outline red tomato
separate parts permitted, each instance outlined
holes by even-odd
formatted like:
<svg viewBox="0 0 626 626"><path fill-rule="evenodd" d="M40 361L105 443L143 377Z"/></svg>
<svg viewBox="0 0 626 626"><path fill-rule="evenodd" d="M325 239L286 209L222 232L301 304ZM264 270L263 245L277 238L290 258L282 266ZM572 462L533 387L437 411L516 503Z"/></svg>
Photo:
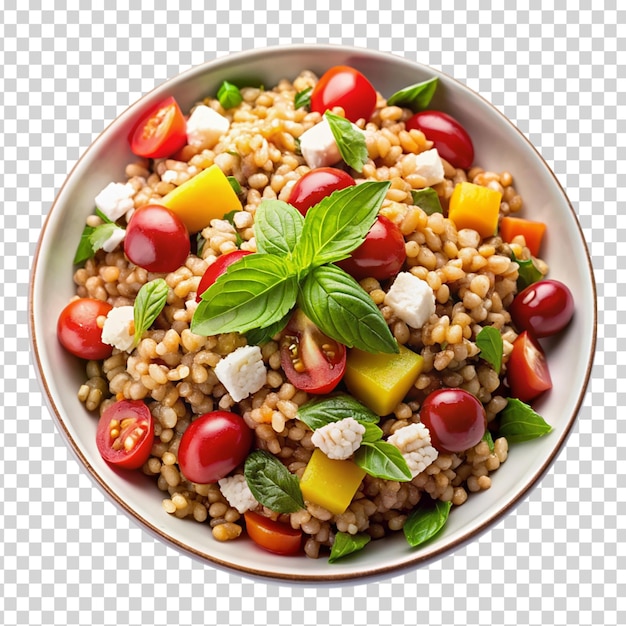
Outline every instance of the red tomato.
<svg viewBox="0 0 626 626"><path fill-rule="evenodd" d="M183 475L192 482L203 484L214 483L223 478L244 461L250 450L253 440L252 430L248 427L241 416L227 411L214 411L205 414L192 421L182 435L178 451L178 462Z"/></svg>
<svg viewBox="0 0 626 626"><path fill-rule="evenodd" d="M509 309L513 323L520 330L530 331L537 338L551 336L561 331L568 325L574 314L574 300L571 292L567 286L558 280L546 279L534 283L528 286L517 295L511 304Z"/></svg>
<svg viewBox="0 0 626 626"><path fill-rule="evenodd" d="M294 529L289 525L270 519L252 511L247 511L244 514L248 536L259 546L271 552L282 555L293 555L301 551L302 530Z"/></svg>
<svg viewBox="0 0 626 626"><path fill-rule="evenodd" d="M295 207L304 216L310 207L318 203L333 192L356 184L355 180L346 172L337 168L327 167L322 167L311 170L298 180L292 189L289 198L288 203Z"/></svg>
<svg viewBox="0 0 626 626"><path fill-rule="evenodd" d="M372 277L378 280L384 280L395 276L401 269L406 259L405 240L399 228L390 219L379 215L363 242L357 249L353 251L350 257L336 264L343 269L357 280L361 280L368 277Z"/></svg>
<svg viewBox="0 0 626 626"><path fill-rule="evenodd" d="M121 400L108 406L103 412L97 427L96 440L97 446L103 459L112 465L126 469L139 469L148 460L154 440L154 427L152 414L146 404L142 401Z"/></svg>
<svg viewBox="0 0 626 626"><path fill-rule="evenodd" d="M186 132L186 122L183 114L179 106L173 97L168 97L141 119L134 130L130 140L132 150L134 154L147 158L161 158L169 156L181 149L186 143L187 139Z"/></svg>
<svg viewBox="0 0 626 626"><path fill-rule="evenodd" d="M196 302L200 302L202 293L208 289L217 279L220 276L226 271L229 266L252 252L241 250L234 250L232 252L219 256L206 270L202 277L197 290Z"/></svg>
<svg viewBox="0 0 626 626"><path fill-rule="evenodd" d="M420 410L420 420L429 429L432 444L439 452L448 453L462 452L478 444L484 436L487 425L487 420L485 410L482 404L474 395L463 389L457 388L444 388L431 392L425 399Z"/></svg>
<svg viewBox="0 0 626 626"><path fill-rule="evenodd" d="M325 111L337 106L342 107L347 119L353 122L363 118L368 122L376 108L377 96L375 89L366 77L354 68L340 65L331 68L322 75L311 94L311 110L323 115Z"/></svg>
<svg viewBox="0 0 626 626"><path fill-rule="evenodd" d="M416 129L421 130L428 140L432 141L440 156L457 168L467 169L471 167L474 157L474 149L470 136L457 120L445 113L433 110L429 110L416 113L407 121L406 126L407 130Z"/></svg>
<svg viewBox="0 0 626 626"><path fill-rule="evenodd" d="M151 272L160 273L169 273L183 265L190 251L190 242L188 230L180 218L170 210L160 205L147 205L136 210L133 214L127 227L124 242L124 250L126 255L131 262Z"/></svg>
<svg viewBox="0 0 626 626"><path fill-rule="evenodd" d="M80 358L90 360L100 360L108 358L112 353L114 347L102 342L102 328L97 324L98 317L105 317L112 308L107 302L90 298L80 298L70 302L62 311L57 322L57 337L63 347L72 354Z"/></svg>
<svg viewBox="0 0 626 626"><path fill-rule="evenodd" d="M507 381L512 395L522 401L527 402L532 400L545 391L552 388L552 382L544 352L540 346L527 331L523 331L514 342L512 351L507 364Z"/></svg>
<svg viewBox="0 0 626 626"><path fill-rule="evenodd" d="M345 346L326 336L300 309L296 309L282 335L280 343L281 359L281 365L289 381L297 388L313 394L326 394L333 390L341 380L345 371L346 363L346 351Z"/></svg>

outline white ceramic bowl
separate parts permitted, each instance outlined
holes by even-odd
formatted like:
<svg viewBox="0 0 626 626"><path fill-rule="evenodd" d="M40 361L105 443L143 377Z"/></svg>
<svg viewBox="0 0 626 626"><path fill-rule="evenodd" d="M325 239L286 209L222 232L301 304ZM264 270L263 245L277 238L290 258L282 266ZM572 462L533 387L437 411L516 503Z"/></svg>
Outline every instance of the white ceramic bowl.
<svg viewBox="0 0 626 626"><path fill-rule="evenodd" d="M97 139L75 166L53 204L43 230L33 266L30 305L30 321L34 359L54 418L73 452L95 481L118 506L157 537L209 564L245 574L321 584L399 573L436 559L474 538L510 511L538 481L557 456L576 418L590 374L596 339L596 300L594 280L588 252L573 209L553 173L525 137L492 105L457 81L433 69L389 54L346 47L295 45L238 53L191 69L159 86L123 113ZM361 70L385 96L408 85L437 75L440 82L431 108L443 109L457 118L468 130L475 145L475 162L487 169L511 171L525 203L524 216L548 223L544 257L550 266L550 276L564 281L573 293L577 309L570 327L558 339L544 342L555 387L536 407L554 429L547 437L511 447L509 459L494 475L491 489L471 496L465 504L452 512L444 530L430 543L412 550L401 535L372 543L362 552L330 566L325 558L279 557L260 550L247 539L223 543L214 540L208 527L170 516L162 509L162 493L142 473L118 473L102 460L95 443L96 420L75 397L84 376L84 364L64 352L56 338L56 318L73 293L72 257L87 215L92 213L95 194L111 181L123 180L125 164L133 159L126 139L139 114L167 95L174 95L184 110L208 94L214 94L223 80L248 79L251 83L276 84L282 77L293 78L304 68L320 73L336 64L346 64Z"/></svg>

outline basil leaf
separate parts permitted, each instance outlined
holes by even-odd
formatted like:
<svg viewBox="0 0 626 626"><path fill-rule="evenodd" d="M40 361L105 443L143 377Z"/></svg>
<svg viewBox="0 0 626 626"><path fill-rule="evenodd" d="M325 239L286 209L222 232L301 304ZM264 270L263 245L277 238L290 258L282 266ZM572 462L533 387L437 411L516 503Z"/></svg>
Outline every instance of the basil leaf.
<svg viewBox="0 0 626 626"><path fill-rule="evenodd" d="M109 222L95 227L89 238L92 249L94 253L103 247L103 246L116 230L125 230L115 224L116 223Z"/></svg>
<svg viewBox="0 0 626 626"><path fill-rule="evenodd" d="M487 442L490 452L493 452L495 448L494 442L490 431L487 429L484 434L482 440Z"/></svg>
<svg viewBox="0 0 626 626"><path fill-rule="evenodd" d="M500 331L494 327L490 326L486 326L481 329L476 338L476 344L480 351L480 357L489 363L498 374L500 373L503 354L503 340Z"/></svg>
<svg viewBox="0 0 626 626"><path fill-rule="evenodd" d="M94 256L94 250L91 241L91 234L95 231L95 227L86 225L84 228L76 250L73 262L75 264L79 264Z"/></svg>
<svg viewBox="0 0 626 626"><path fill-rule="evenodd" d="M262 345L270 341L278 333L282 331L287 324L291 316L291 312L288 312L285 317L270 325L264 328L258 328L252 329L246 332L245 335L249 345Z"/></svg>
<svg viewBox="0 0 626 626"><path fill-rule="evenodd" d="M235 85L224 80L217 93L217 98L224 109L229 109L237 106L243 101L239 88Z"/></svg>
<svg viewBox="0 0 626 626"><path fill-rule="evenodd" d="M294 306L298 289L297 278L286 259L275 255L257 253L245 256L228 267L226 271L205 291L192 319L191 329L194 333L206 336L230 332L245 333L250 330L268 327L282 319Z"/></svg>
<svg viewBox="0 0 626 626"><path fill-rule="evenodd" d="M235 176L229 175L227 179L233 190L238 196L242 194L242 188L239 182Z"/></svg>
<svg viewBox="0 0 626 626"><path fill-rule="evenodd" d="M318 397L311 400L299 407L296 417L306 424L313 430L326 425L329 423L339 421L348 417L351 417L363 425L370 424L376 424L381 419L378 415L360 403L353 397L347 394L339 394L329 397Z"/></svg>
<svg viewBox="0 0 626 626"><path fill-rule="evenodd" d="M499 434L505 437L510 443L514 443L526 441L540 437L550 432L552 428L547 422L528 405L516 398L509 398L507 405L501 413L499 430Z"/></svg>
<svg viewBox="0 0 626 626"><path fill-rule="evenodd" d="M257 450L249 455L244 464L244 476L251 492L258 502L275 512L282 513L292 513L304 508L304 501L297 476L291 473L276 457L265 451Z"/></svg>
<svg viewBox="0 0 626 626"><path fill-rule="evenodd" d="M149 329L163 309L166 303L169 289L165 280L161 278L157 278L144 284L140 289L136 297L134 304L134 346L138 344L144 332Z"/></svg>
<svg viewBox="0 0 626 626"><path fill-rule="evenodd" d="M308 210L303 224L301 240L297 251L302 263L310 262L311 265L321 265L338 261L345 258L362 243L376 218L391 182L368 181L357 185L348 187L334 192Z"/></svg>
<svg viewBox="0 0 626 626"><path fill-rule="evenodd" d="M431 215L435 213L444 213L437 192L430 187L427 187L419 190L411 190L411 193L414 205L422 209L427 215Z"/></svg>
<svg viewBox="0 0 626 626"><path fill-rule="evenodd" d="M532 259L517 259L513 253L511 257L519 266L517 284L518 291L522 290L526 287L542 279L543 275L539 269L537 268Z"/></svg>
<svg viewBox="0 0 626 626"><path fill-rule="evenodd" d="M391 444L384 441L374 441L376 442L363 441L361 445L354 455L354 462L369 474L374 477L392 481L407 482L412 479L411 472L405 459L397 448Z"/></svg>
<svg viewBox="0 0 626 626"><path fill-rule="evenodd" d="M408 107L414 112L427 108L436 90L438 82L438 78L434 77L429 80L408 86L396 92L386 100L389 106L395 105Z"/></svg>
<svg viewBox="0 0 626 626"><path fill-rule="evenodd" d="M94 212L95 212L95 215L99 217L105 224L113 224L114 222L104 213L99 209L97 207Z"/></svg>
<svg viewBox="0 0 626 626"><path fill-rule="evenodd" d="M342 558L348 555L362 550L371 540L371 536L366 533L359 533L354 535L344 532L338 531L335 536L328 562L333 563Z"/></svg>
<svg viewBox="0 0 626 626"><path fill-rule="evenodd" d="M279 200L266 199L261 202L256 211L254 230L258 252L290 257L300 238L303 227L304 219L301 213L291 205Z"/></svg>
<svg viewBox="0 0 626 626"><path fill-rule="evenodd" d="M379 309L370 297L354 279L340 268L333 264L317 267L310 272L303 282L297 301L298 305L309 318L329 337L349 347L355 347L369 352L398 353L399 347Z"/></svg>
<svg viewBox="0 0 626 626"><path fill-rule="evenodd" d="M451 501L443 502L439 500L433 503L431 502L420 502L407 519L402 530L409 544L413 547L422 544L436 535L445 524L448 518L451 506Z"/></svg>
<svg viewBox="0 0 626 626"><path fill-rule="evenodd" d="M238 248L243 243L243 239L237 231L237 228L234 219L235 214L240 211L233 210L225 214L222 219L226 221L234 227L236 238L235 242ZM200 256L200 252L198 252L198 256ZM201 230L199 234L201 237Z"/></svg>
<svg viewBox="0 0 626 626"><path fill-rule="evenodd" d="M324 114L324 116L328 123L342 158L346 164L358 172L362 172L364 164L368 161L368 152L364 133L350 121L327 110Z"/></svg>
<svg viewBox="0 0 626 626"><path fill-rule="evenodd" d="M294 108L297 109L302 107L306 108L310 107L312 87L309 87L301 91L296 94L294 100Z"/></svg>
<svg viewBox="0 0 626 626"><path fill-rule="evenodd" d="M359 422L365 427L365 431L363 435L362 442L369 443L373 443L381 440L383 435L382 429L375 424L368 422L363 423Z"/></svg>

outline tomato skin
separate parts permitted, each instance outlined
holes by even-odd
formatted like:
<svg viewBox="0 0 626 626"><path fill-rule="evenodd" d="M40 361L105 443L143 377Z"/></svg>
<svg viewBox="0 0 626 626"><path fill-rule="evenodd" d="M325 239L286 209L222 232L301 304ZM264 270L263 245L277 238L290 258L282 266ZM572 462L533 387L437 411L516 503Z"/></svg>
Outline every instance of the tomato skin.
<svg viewBox="0 0 626 626"><path fill-rule="evenodd" d="M431 443L439 452L448 453L462 452L478 444L484 436L487 426L486 412L481 402L472 394L462 388L443 388L431 392L424 401L420 410L420 420L430 431Z"/></svg>
<svg viewBox="0 0 626 626"><path fill-rule="evenodd" d="M234 413L226 411L212 411L193 420L182 435L178 451L178 462L183 475L190 481L201 484L214 483L223 478L244 461L250 450L253 440L252 430L248 427L242 417Z"/></svg>
<svg viewBox="0 0 626 626"><path fill-rule="evenodd" d="M301 552L302 531L298 529L294 529L289 525L268 518L252 511L246 511L244 514L248 536L258 545L266 550L279 555L293 555Z"/></svg>
<svg viewBox="0 0 626 626"><path fill-rule="evenodd" d="M180 218L170 210L160 205L147 205L135 210L128 224L124 241L124 251L129 260L136 265L154 273L169 273L179 268L186 260L191 248L188 230Z"/></svg>
<svg viewBox="0 0 626 626"><path fill-rule="evenodd" d="M346 351L345 346L326 336L300 309L296 309L282 334L280 342L281 365L289 381L298 389L314 394L323 394L330 393L342 379L346 366Z"/></svg>
<svg viewBox="0 0 626 626"><path fill-rule="evenodd" d="M535 338L547 337L556 334L565 328L573 317L575 305L572 293L566 285L559 281L552 279L544 279L527 286L514 299L509 308L512 320L518 329L530 331Z"/></svg>
<svg viewBox="0 0 626 626"><path fill-rule="evenodd" d="M295 207L304 217L309 208L318 203L324 198L328 196L334 191L355 185L356 181L346 172L340 169L331 167L322 167L313 169L308 172L298 180L292 189L289 198L288 203Z"/></svg>
<svg viewBox="0 0 626 626"><path fill-rule="evenodd" d="M123 469L137 469L143 466L150 456L151 451L154 440L154 424L152 415L146 404L140 400L133 401L124 399L108 406L103 412L98 424L96 436L96 442L100 453L104 460L110 464ZM134 442L130 449L125 448L124 443L129 438ZM116 428L118 433L114 438L120 440L112 442L112 428ZM128 425L124 426L124 420L129 420Z"/></svg>
<svg viewBox="0 0 626 626"><path fill-rule="evenodd" d="M528 402L536 398L545 391L552 389L552 382L545 355L541 347L528 331L523 331L513 343L513 348L507 363L507 381L512 395L522 401Z"/></svg>
<svg viewBox="0 0 626 626"><path fill-rule="evenodd" d="M400 271L406 259L405 241L401 231L392 221L385 217L379 215L361 245L353 251L350 257L336 264L358 281L371 277L380 280L385 280L394 276Z"/></svg>
<svg viewBox="0 0 626 626"><path fill-rule="evenodd" d="M422 131L428 140L432 141L440 156L446 160L455 167L465 169L471 168L474 158L474 149L472 141L469 135L459 122L451 116L441 111L428 110L415 113L406 123L407 130L416 129Z"/></svg>
<svg viewBox="0 0 626 626"><path fill-rule="evenodd" d="M102 342L102 330L97 323L97 317L106 316L112 307L109 303L91 298L80 298L72 301L61 311L57 323L57 337L62 346L70 353L80 358L88 360L100 360L108 358L112 353L114 347Z"/></svg>
<svg viewBox="0 0 626 626"><path fill-rule="evenodd" d="M221 275L225 273L228 267L245 256L252 252L241 250L234 250L234 251L221 255L207 268L200 281L197 292L196 302L200 303L202 293L208 289Z"/></svg>
<svg viewBox="0 0 626 626"><path fill-rule="evenodd" d="M131 149L133 153L141 157L154 159L170 156L182 148L186 143L187 139L185 118L179 106L173 97L168 97L159 104L142 118L135 128L130 139Z"/></svg>
<svg viewBox="0 0 626 626"><path fill-rule="evenodd" d="M352 67L340 65L331 68L322 75L311 93L311 111L317 112L323 115L325 111L338 106L343 108L346 118L353 123L362 118L369 121L376 107L377 97L376 91L368 79L361 73Z"/></svg>

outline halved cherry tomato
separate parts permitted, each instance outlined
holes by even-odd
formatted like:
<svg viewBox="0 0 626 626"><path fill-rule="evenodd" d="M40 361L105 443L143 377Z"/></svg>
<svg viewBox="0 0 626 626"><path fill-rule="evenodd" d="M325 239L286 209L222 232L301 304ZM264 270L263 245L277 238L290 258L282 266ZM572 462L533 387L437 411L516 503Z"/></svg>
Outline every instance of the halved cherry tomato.
<svg viewBox="0 0 626 626"><path fill-rule="evenodd" d="M251 448L253 439L252 431L246 424L242 417L234 413L226 411L213 411L203 415L192 421L182 435L178 451L178 462L183 475L192 482L203 484L214 483L223 478L245 460Z"/></svg>
<svg viewBox="0 0 626 626"><path fill-rule="evenodd" d="M346 363L346 351L345 346L326 336L300 309L296 309L282 335L280 343L281 365L288 379L296 388L314 394L326 394L333 390L341 380L345 371Z"/></svg>
<svg viewBox="0 0 626 626"><path fill-rule="evenodd" d="M131 262L151 272L160 273L169 273L183 265L190 251L190 242L188 230L180 218L170 210L160 205L147 205L135 210L128 224L124 241L124 252Z"/></svg>
<svg viewBox="0 0 626 626"><path fill-rule="evenodd" d="M429 429L432 445L439 451L445 453L463 452L479 443L485 434L487 423L486 412L481 402L472 393L460 388L444 388L431 392L425 399L420 410L420 420Z"/></svg>
<svg viewBox="0 0 626 626"><path fill-rule="evenodd" d="M220 256L210 265L204 273L200 281L197 292L196 302L200 302L202 293L208 289L213 284L214 284L218 277L225 273L228 267L243 257L251 253L252 252L241 250L236 250Z"/></svg>
<svg viewBox="0 0 626 626"><path fill-rule="evenodd" d="M170 156L179 150L185 145L187 140L186 131L186 122L183 114L174 97L168 97L141 119L135 128L130 140L132 153L142 157L156 159Z"/></svg>
<svg viewBox="0 0 626 626"><path fill-rule="evenodd" d="M62 346L73 355L86 360L100 360L108 358L112 353L114 347L102 342L102 328L97 324L98 317L105 317L112 308L109 303L91 298L80 298L70 302L62 311L57 322L57 337Z"/></svg>
<svg viewBox="0 0 626 626"><path fill-rule="evenodd" d="M301 529L294 529L289 525L268 518L252 511L246 511L244 514L248 536L258 545L268 551L281 555L293 555L301 551L302 535Z"/></svg>
<svg viewBox="0 0 626 626"><path fill-rule="evenodd" d="M128 400L124 399L108 406L103 412L98 424L96 436L97 447L103 459L112 465L126 469L138 469L148 460L154 440L154 426L152 414L146 404L140 400Z"/></svg>
<svg viewBox="0 0 626 626"><path fill-rule="evenodd" d="M360 281L368 277L372 277L378 280L384 280L395 276L401 269L406 259L405 240L399 228L388 218L379 215L361 245L350 254L352 255L336 264L356 279Z"/></svg>
<svg viewBox="0 0 626 626"><path fill-rule="evenodd" d="M507 381L512 395L520 400L527 402L536 398L543 392L552 388L552 382L544 352L541 347L528 332L524 330L513 343L513 348L507 364Z"/></svg>
<svg viewBox="0 0 626 626"><path fill-rule="evenodd" d="M297 209L304 216L310 207L318 203L333 192L356 184L355 180L346 172L340 169L331 167L319 167L311 170L299 179L294 186L291 191L288 202Z"/></svg>
<svg viewBox="0 0 626 626"><path fill-rule="evenodd" d="M325 111L337 106L342 107L347 119L354 122L362 118L369 122L376 106L377 98L376 91L368 79L353 67L339 65L331 68L320 77L311 94L311 110L323 115Z"/></svg>
<svg viewBox="0 0 626 626"><path fill-rule="evenodd" d="M457 168L467 169L471 167L474 157L474 151L473 144L469 135L459 122L451 116L441 111L429 110L416 113L406 123L407 130L416 129L421 130L428 140L432 141L440 156Z"/></svg>

